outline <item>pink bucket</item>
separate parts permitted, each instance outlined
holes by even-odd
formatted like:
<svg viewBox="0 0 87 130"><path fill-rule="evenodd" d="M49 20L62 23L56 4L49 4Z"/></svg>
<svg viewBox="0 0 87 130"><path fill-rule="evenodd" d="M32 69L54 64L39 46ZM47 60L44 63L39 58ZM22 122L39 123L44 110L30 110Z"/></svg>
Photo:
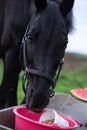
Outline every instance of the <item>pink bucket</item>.
<svg viewBox="0 0 87 130"><path fill-rule="evenodd" d="M19 106L21 107L15 107L13 111L15 114L15 130L74 130L79 127L81 126L81 122L80 124L77 120L73 119L70 117L63 114L59 114L59 115L68 121L69 125L69 127L64 127L56 126L55 124L47 125L49 124L39 123L39 119L43 112L47 110L45 109L40 113L36 113L32 111L31 111L24 106Z"/></svg>

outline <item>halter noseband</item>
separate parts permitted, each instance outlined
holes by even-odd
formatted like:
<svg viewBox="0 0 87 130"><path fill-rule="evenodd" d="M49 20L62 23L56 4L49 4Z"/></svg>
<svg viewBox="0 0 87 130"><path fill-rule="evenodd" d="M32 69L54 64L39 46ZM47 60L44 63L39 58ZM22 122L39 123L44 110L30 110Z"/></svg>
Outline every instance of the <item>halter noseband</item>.
<svg viewBox="0 0 87 130"><path fill-rule="evenodd" d="M50 97L54 96L55 92L54 89L56 85L57 81L59 78L60 73L62 68L62 66L64 62L64 57L60 62L60 63L58 67L58 70L57 75L55 81L53 79L51 75L43 72L42 71L29 68L27 64L27 59L26 48L26 44L28 36L28 29L27 29L23 38L22 42L23 54L24 66L24 70L25 72L22 78L22 84L24 92L26 93L25 86L25 82L27 78L27 75L31 74L42 77L46 79L51 83L52 87L51 89L50 87Z"/></svg>

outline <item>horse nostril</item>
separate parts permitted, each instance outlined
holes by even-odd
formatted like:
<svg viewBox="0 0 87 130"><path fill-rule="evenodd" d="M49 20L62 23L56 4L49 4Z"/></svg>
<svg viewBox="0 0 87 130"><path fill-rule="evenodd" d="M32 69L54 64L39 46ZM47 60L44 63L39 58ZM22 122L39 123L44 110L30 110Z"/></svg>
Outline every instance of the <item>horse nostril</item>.
<svg viewBox="0 0 87 130"><path fill-rule="evenodd" d="M33 88L31 88L31 91L30 96L32 97L33 92Z"/></svg>
<svg viewBox="0 0 87 130"><path fill-rule="evenodd" d="M33 93L33 87L31 90L31 93Z"/></svg>

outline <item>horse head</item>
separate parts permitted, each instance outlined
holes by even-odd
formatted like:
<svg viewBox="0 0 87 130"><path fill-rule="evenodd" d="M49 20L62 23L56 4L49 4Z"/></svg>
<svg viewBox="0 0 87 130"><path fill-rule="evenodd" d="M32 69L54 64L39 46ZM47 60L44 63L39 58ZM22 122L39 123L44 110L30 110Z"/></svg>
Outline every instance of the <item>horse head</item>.
<svg viewBox="0 0 87 130"><path fill-rule="evenodd" d="M51 84L53 89L54 86L54 82L53 79L56 73L56 71L62 59L63 59L68 40L68 34L69 30L68 29L69 27L67 23L67 16L71 10L73 6L74 0L63 0L59 2L60 1L54 0L34 0L34 11L25 34L23 38L23 52L24 62L25 72L27 76L28 80L26 91L26 106L30 109L34 111L39 112L43 110L43 108L45 108L49 101L50 97L50 88Z"/></svg>

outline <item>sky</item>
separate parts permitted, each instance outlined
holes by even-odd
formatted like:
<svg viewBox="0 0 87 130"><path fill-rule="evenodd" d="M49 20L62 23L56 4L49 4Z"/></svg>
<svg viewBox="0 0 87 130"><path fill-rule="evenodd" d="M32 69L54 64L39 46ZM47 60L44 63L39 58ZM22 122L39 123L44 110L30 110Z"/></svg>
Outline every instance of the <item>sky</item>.
<svg viewBox="0 0 87 130"><path fill-rule="evenodd" d="M75 0L74 9L73 7L74 19L74 29L73 33L69 35L69 43L68 43L66 51L69 52L73 52L81 54L87 55L87 0Z"/></svg>

